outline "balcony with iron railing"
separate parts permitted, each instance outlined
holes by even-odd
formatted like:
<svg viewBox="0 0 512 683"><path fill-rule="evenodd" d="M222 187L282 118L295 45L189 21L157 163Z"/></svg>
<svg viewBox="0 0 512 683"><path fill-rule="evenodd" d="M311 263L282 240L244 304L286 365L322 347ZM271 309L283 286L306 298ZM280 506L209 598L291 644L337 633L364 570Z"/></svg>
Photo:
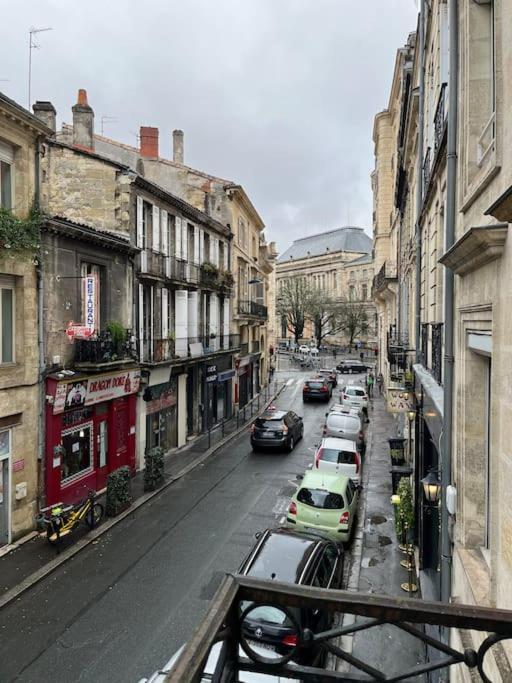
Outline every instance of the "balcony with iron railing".
<svg viewBox="0 0 512 683"><path fill-rule="evenodd" d="M445 105L446 91L446 82L441 87L439 98L434 118L434 154L436 155L441 146L446 128L446 109Z"/></svg>
<svg viewBox="0 0 512 683"><path fill-rule="evenodd" d="M131 340L131 330L126 329L122 338L115 339L109 330L99 332L93 337L85 339L76 339L74 342L74 365L76 369L87 371L100 370L105 370L110 368L114 368L133 363L136 358L136 351Z"/></svg>
<svg viewBox="0 0 512 683"><path fill-rule="evenodd" d="M422 680L427 673L443 672L442 681L447 679L451 665L459 665L459 674L476 681L479 672L482 681L489 683L488 665L501 641L512 638L512 612L507 610L419 600L298 585L235 575L227 575L214 596L201 623L170 671L163 674L162 681L188 683L201 681L205 664L215 644L217 649L208 681L230 683L257 675L319 683L330 681L356 682ZM286 639L269 650L262 650L250 613L255 610L271 610L275 623L286 624ZM410 663L402 650L404 633L431 655L423 661ZM366 640L370 657L347 646L347 637L355 634ZM460 648L452 643L451 635L453 630L477 633L475 637L463 639L472 647ZM302 614L331 615L331 618L310 620L304 627ZM379 652L381 633L382 628L387 633L386 652ZM327 659L329 668L321 668L318 662ZM337 614L345 617L339 622L332 617ZM330 625L322 628L311 624L326 624Z"/></svg>
<svg viewBox="0 0 512 683"><path fill-rule="evenodd" d="M267 319L268 315L268 308L261 303L249 300L240 300L238 303L238 315L243 316L254 317L262 319Z"/></svg>
<svg viewBox="0 0 512 683"><path fill-rule="evenodd" d="M389 284L391 282L395 282L397 279L397 271L396 264L386 260L381 267L378 273L374 276L372 288L373 294L377 294L383 292Z"/></svg>
<svg viewBox="0 0 512 683"><path fill-rule="evenodd" d="M427 193L429 187L431 175L431 151L430 147L428 147L424 159L422 170L423 186L423 196L425 197Z"/></svg>
<svg viewBox="0 0 512 683"><path fill-rule="evenodd" d="M151 338L145 337L137 342L137 354L141 363L153 365L170 362L174 360L181 362L183 358L190 358L209 355L225 351L233 351L238 349L240 345L240 334L205 334L196 336L160 338Z"/></svg>
<svg viewBox="0 0 512 683"><path fill-rule="evenodd" d="M443 323L422 323L421 328L421 335L420 358L421 363L425 369L427 369L438 384L442 385L442 363L443 341Z"/></svg>

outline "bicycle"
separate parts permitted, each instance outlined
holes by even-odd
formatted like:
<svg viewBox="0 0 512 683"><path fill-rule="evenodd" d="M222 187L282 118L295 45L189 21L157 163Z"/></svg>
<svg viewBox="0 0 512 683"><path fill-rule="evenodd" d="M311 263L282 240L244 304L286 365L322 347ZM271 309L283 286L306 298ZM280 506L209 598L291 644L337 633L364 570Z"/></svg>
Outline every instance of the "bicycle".
<svg viewBox="0 0 512 683"><path fill-rule="evenodd" d="M96 492L91 490L86 498L74 505L65 506L61 503L40 509L39 520L46 524L46 535L48 542L52 545L57 545L61 542L63 538L69 535L76 530L83 520L91 530L97 526L103 517L104 511L103 505L96 501Z"/></svg>

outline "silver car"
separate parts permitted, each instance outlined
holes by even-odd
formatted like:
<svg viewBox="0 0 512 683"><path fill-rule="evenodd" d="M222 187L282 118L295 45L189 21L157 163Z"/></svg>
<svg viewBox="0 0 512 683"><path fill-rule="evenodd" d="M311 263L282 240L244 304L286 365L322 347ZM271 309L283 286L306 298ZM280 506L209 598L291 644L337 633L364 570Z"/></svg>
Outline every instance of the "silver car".
<svg viewBox="0 0 512 683"><path fill-rule="evenodd" d="M341 412L331 411L326 414L326 419L323 430L324 437L336 437L350 440L355 442L359 453L364 455L366 450L365 437L362 422L360 418L355 411L345 409Z"/></svg>

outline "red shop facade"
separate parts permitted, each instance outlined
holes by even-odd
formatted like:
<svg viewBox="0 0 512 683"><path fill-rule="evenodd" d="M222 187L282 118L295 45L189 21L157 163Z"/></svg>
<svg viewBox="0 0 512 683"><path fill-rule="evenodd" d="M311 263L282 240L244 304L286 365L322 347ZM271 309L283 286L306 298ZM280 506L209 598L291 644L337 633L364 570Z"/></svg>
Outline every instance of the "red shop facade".
<svg viewBox="0 0 512 683"><path fill-rule="evenodd" d="M105 489L108 473L127 464L135 474L135 455L136 395L140 386L140 371L136 369L125 369L117 372L98 375L74 375L65 379L60 375L53 375L47 378L46 395L46 451L45 474L46 504L51 505L59 502L74 503L85 497L90 489L98 491Z"/></svg>

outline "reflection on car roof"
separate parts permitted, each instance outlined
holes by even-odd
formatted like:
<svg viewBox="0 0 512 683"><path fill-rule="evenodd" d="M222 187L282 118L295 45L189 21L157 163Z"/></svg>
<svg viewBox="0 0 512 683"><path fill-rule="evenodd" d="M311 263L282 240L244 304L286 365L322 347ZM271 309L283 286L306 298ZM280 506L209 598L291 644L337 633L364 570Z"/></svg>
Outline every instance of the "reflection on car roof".
<svg viewBox="0 0 512 683"><path fill-rule="evenodd" d="M252 577L292 583L298 582L308 560L318 543L318 539L306 534L299 534L283 529L277 529L271 531L260 548L256 556L245 573Z"/></svg>

